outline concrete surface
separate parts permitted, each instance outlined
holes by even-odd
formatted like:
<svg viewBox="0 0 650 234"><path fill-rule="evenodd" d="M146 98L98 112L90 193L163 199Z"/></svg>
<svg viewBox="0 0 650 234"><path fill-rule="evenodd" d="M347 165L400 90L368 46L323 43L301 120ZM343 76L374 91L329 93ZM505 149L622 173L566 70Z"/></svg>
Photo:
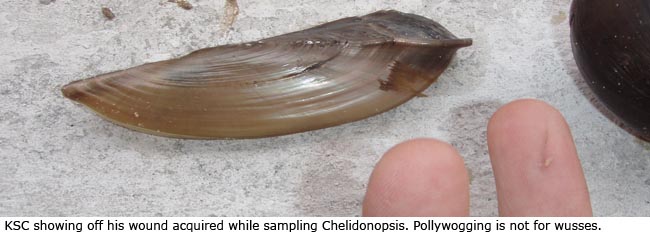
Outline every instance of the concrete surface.
<svg viewBox="0 0 650 234"><path fill-rule="evenodd" d="M4 0L0 7L0 215L61 216L351 216L358 215L369 175L380 156L394 144L416 137L433 137L449 141L458 148L471 172L471 215L492 216L497 214L494 181L488 158L485 137L486 119L501 105L518 98L531 97L544 100L554 105L565 115L572 129L588 182L595 214L601 216L650 216L650 144L640 141L616 125L606 110L600 108L578 74L570 49L568 23L569 0L425 0L403 1L369 0L346 1L342 0L239 0L240 12L231 28L224 28L226 18L225 1L191 0L193 10L185 10L165 0L151 1ZM420 14L439 21L458 36L474 38L475 46L461 50L449 69L437 83L425 92L429 97L415 99L392 111L369 119L333 128L301 134L257 140L207 141L169 139L137 133L114 125L62 97L59 88L70 81L154 61L179 56L199 48L253 40L302 29L346 16L360 15L382 9L391 9ZM112 21L106 20L99 11L102 6L110 6L117 17Z"/></svg>

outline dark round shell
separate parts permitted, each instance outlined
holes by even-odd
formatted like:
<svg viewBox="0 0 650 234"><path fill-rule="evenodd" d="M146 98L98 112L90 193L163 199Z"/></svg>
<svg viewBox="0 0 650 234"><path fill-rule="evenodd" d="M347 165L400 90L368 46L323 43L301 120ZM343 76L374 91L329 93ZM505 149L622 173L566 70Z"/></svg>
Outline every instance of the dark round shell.
<svg viewBox="0 0 650 234"><path fill-rule="evenodd" d="M571 34L574 56L585 80L599 99L614 113L636 134L642 138L650 141L650 1L644 0L574 0L571 11Z"/></svg>

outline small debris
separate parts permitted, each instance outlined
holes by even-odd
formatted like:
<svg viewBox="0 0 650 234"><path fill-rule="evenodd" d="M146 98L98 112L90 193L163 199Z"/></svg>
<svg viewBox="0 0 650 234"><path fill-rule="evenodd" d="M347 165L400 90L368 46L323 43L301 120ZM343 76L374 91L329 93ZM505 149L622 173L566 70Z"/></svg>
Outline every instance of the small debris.
<svg viewBox="0 0 650 234"><path fill-rule="evenodd" d="M179 6L184 9L189 10L193 8L193 7L188 1L182 0L180 0L177 2L178 6Z"/></svg>
<svg viewBox="0 0 650 234"><path fill-rule="evenodd" d="M568 18L566 13L563 11L559 11L557 15L552 16L551 21L552 24L554 25L558 25L566 21L567 17Z"/></svg>
<svg viewBox="0 0 650 234"><path fill-rule="evenodd" d="M50 5L48 4L53 3L56 1L54 0L39 0L39 3L46 5Z"/></svg>
<svg viewBox="0 0 650 234"><path fill-rule="evenodd" d="M168 0L168 2L177 3L178 6L184 9L189 10L193 8L192 4L186 0Z"/></svg>
<svg viewBox="0 0 650 234"><path fill-rule="evenodd" d="M115 17L115 15L110 8L106 7L102 7L102 9L101 10L103 15L109 20L113 20Z"/></svg>
<svg viewBox="0 0 650 234"><path fill-rule="evenodd" d="M239 8L238 4L236 0L226 0L225 11L225 19L223 22L223 26L224 30L228 30L233 24L236 18L239 13Z"/></svg>

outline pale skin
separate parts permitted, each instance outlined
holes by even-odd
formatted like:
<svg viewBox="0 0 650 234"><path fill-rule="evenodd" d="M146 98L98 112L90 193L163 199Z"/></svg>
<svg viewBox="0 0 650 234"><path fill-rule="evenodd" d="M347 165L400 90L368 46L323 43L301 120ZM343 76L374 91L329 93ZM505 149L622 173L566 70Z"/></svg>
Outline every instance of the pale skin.
<svg viewBox="0 0 650 234"><path fill-rule="evenodd" d="M535 100L518 100L501 107L490 119L487 129L487 140L491 162L496 182L499 216L593 216L586 182L569 127L561 113L551 106L543 102ZM463 159L455 149L447 143L433 139L416 139L399 144L388 151L379 162L372 173L363 205L363 216L469 216L469 178Z"/></svg>

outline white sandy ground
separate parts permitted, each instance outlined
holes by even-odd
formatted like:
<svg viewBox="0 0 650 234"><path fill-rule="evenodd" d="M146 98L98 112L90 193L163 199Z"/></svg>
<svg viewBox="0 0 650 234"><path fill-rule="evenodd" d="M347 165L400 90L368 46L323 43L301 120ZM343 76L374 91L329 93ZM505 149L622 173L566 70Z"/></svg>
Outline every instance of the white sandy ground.
<svg viewBox="0 0 650 234"><path fill-rule="evenodd" d="M140 1L58 0L49 4L42 0L4 0L0 6L0 169L0 215L5 216L235 216L359 216L368 177L381 155L394 144L416 137L433 137L450 142L459 149L471 174L471 214L477 216L498 215L493 175L489 162L485 138L486 120L499 106L515 99L529 97L548 101L563 113L572 129L588 182L595 214L599 216L650 216L650 144L640 141L616 125L608 113L601 108L582 80L573 60L570 48L568 25L569 0L424 0L402 1L374 0L239 0L240 12L231 28L224 28L225 0L191 0L195 8L188 11L164 0ZM474 46L460 50L456 59L439 81L424 93L430 97L415 99L394 110L369 119L337 127L295 135L254 140L208 141L169 139L142 134L119 127L97 117L90 111L63 98L59 90L61 86L74 80L150 62L179 56L200 48L253 40L298 30L343 17L367 14L382 9L393 9L422 15L438 21L459 37L473 37ZM99 13L102 6L110 6L117 17L109 22Z"/></svg>

